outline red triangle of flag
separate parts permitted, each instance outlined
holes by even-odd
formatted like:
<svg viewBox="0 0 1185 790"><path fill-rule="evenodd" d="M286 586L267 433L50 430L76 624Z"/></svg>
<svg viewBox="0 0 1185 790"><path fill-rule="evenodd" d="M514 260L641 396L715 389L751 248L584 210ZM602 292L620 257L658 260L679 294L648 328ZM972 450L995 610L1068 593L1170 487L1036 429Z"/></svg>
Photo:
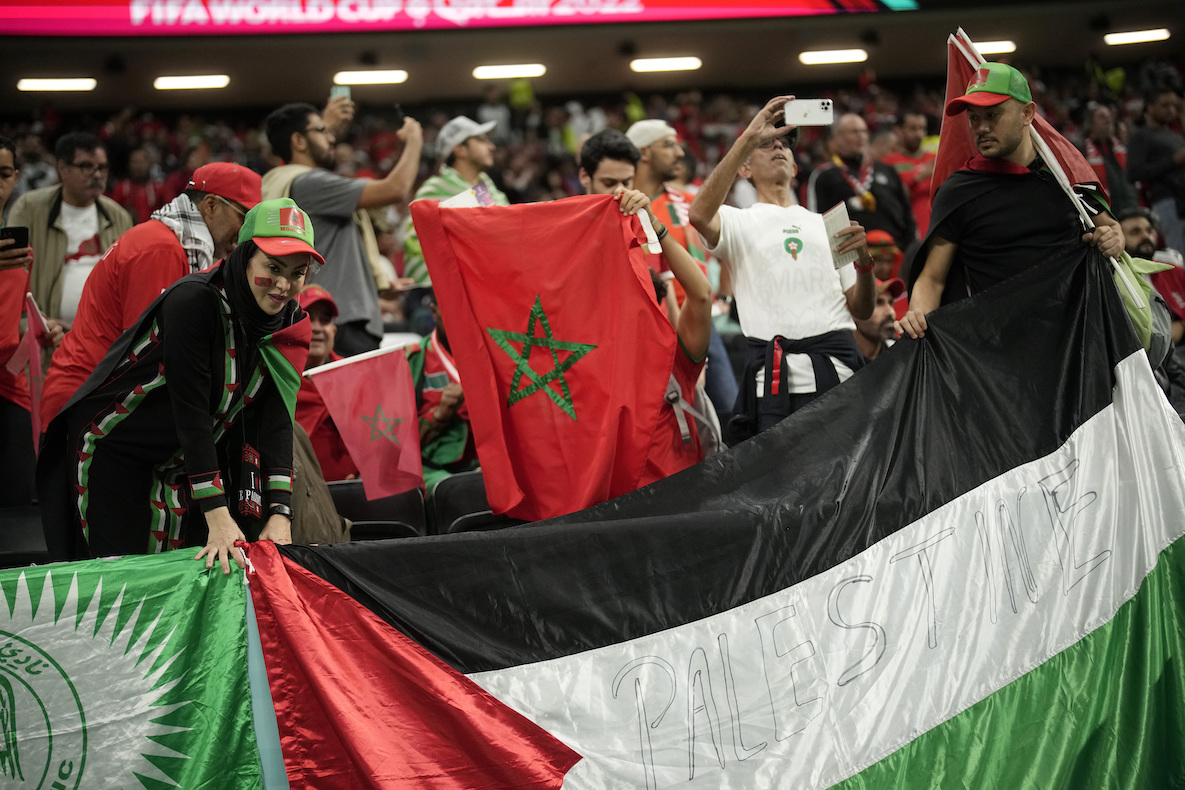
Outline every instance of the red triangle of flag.
<svg viewBox="0 0 1185 790"><path fill-rule="evenodd" d="M155 530L151 530L151 534L159 541L164 542L167 538L169 534L165 531Z"/></svg>
<svg viewBox="0 0 1185 790"><path fill-rule="evenodd" d="M106 435L96 424L92 423L89 427L89 432L94 435L98 437L102 437Z"/></svg>
<svg viewBox="0 0 1185 790"><path fill-rule="evenodd" d="M87 490L87 487L76 483L75 488L79 494L85 494Z"/></svg>
<svg viewBox="0 0 1185 790"><path fill-rule="evenodd" d="M114 409L116 414L125 415L131 412L120 402L116 402Z"/></svg>
<svg viewBox="0 0 1185 790"><path fill-rule="evenodd" d="M78 456L80 461L84 462L88 460L92 457L92 454L86 453L82 451L78 451Z"/></svg>
<svg viewBox="0 0 1185 790"><path fill-rule="evenodd" d="M134 387L133 394L137 396L142 396L146 395L146 391L144 390L142 385L138 384Z"/></svg>
<svg viewBox="0 0 1185 790"><path fill-rule="evenodd" d="M175 549L180 548L184 543L183 539L175 538L169 540L170 548Z"/></svg>
<svg viewBox="0 0 1185 790"><path fill-rule="evenodd" d="M170 507L169 510L174 514L179 517L184 516L188 509L184 507Z"/></svg>
<svg viewBox="0 0 1185 790"><path fill-rule="evenodd" d="M243 401L245 406L251 403L256 399L249 395L245 395Z"/></svg>
<svg viewBox="0 0 1185 790"><path fill-rule="evenodd" d="M138 362L139 358L136 353L133 351L129 352L128 359L133 363Z"/></svg>
<svg viewBox="0 0 1185 790"><path fill-rule="evenodd" d="M240 386L240 382L233 382L231 383L227 383L225 386L228 391L233 393Z"/></svg>
<svg viewBox="0 0 1185 790"><path fill-rule="evenodd" d="M151 500L150 503L153 507L159 510L164 510L168 506L162 501Z"/></svg>
<svg viewBox="0 0 1185 790"><path fill-rule="evenodd" d="M250 585L275 708L289 782L294 786L314 786L331 790L357 787L357 777L367 777L368 788L425 787L559 789L567 772L581 756L384 622L345 593L282 557L272 541L249 543L248 555L256 570Z"/></svg>
<svg viewBox="0 0 1185 790"><path fill-rule="evenodd" d="M227 354L231 359L235 359L237 354L237 349L227 349Z"/></svg>

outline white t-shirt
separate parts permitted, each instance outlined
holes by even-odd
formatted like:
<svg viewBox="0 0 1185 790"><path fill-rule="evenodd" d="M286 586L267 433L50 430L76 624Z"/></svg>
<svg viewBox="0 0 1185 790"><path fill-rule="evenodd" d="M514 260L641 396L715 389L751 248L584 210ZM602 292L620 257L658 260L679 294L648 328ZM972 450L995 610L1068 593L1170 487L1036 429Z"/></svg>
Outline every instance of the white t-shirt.
<svg viewBox="0 0 1185 790"><path fill-rule="evenodd" d="M767 341L776 336L798 339L844 330L856 330L847 306L845 291L856 284L856 273L852 265L835 270L823 217L800 206L783 207L767 203L756 203L744 210L725 205L719 209L721 232L717 246L710 251L730 270L742 331L747 337ZM789 392L807 393L816 391L813 369L808 356L796 354L788 356ZM849 368L834 360L841 382L852 375ZM758 395L762 392L759 380Z"/></svg>
<svg viewBox="0 0 1185 790"><path fill-rule="evenodd" d="M63 287L59 319L68 325L75 318L85 282L104 253L99 236L99 213L96 205L83 208L76 207L63 202L60 208L60 222L67 235L66 253L62 275Z"/></svg>

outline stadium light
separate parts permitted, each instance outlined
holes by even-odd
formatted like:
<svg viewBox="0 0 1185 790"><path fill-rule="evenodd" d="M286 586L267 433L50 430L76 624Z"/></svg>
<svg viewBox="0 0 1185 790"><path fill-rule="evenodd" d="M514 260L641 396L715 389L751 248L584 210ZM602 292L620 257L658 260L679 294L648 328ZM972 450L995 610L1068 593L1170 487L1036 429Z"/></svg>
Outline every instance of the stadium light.
<svg viewBox="0 0 1185 790"><path fill-rule="evenodd" d="M1109 45L1119 45L1150 42L1166 40L1170 37L1169 29L1164 28L1125 32L1115 32L1104 35L1104 42Z"/></svg>
<svg viewBox="0 0 1185 790"><path fill-rule="evenodd" d="M155 79L153 85L155 89L160 90L217 89L226 87L230 81L229 75L190 75L188 76L162 76Z"/></svg>
<svg viewBox="0 0 1185 790"><path fill-rule="evenodd" d="M992 54L1004 54L1016 52L1016 46L1015 42L1008 40L1000 40L994 41L976 42L976 47L980 53L985 55Z"/></svg>
<svg viewBox="0 0 1185 790"><path fill-rule="evenodd" d="M805 65L821 65L864 62L869 58L866 51L862 49L846 49L844 50L810 51L800 53L799 60Z"/></svg>
<svg viewBox="0 0 1185 790"><path fill-rule="evenodd" d="M94 78L62 78L56 79L34 78L24 78L17 81L17 89L21 91L90 91L95 89L97 82Z"/></svg>
<svg viewBox="0 0 1185 790"><path fill-rule="evenodd" d="M405 82L408 77L408 72L404 70L392 69L390 70L344 71L336 73L333 78L334 83L338 85L364 85L387 84L399 84Z"/></svg>
<svg viewBox="0 0 1185 790"><path fill-rule="evenodd" d="M702 67L702 61L697 57L690 56L686 57L642 58L632 60L630 64L631 70L639 73L696 70Z"/></svg>
<svg viewBox="0 0 1185 790"><path fill-rule="evenodd" d="M530 64L490 65L476 67L473 71L473 76L477 79L494 79L531 78L543 76L546 72L546 67L542 64Z"/></svg>

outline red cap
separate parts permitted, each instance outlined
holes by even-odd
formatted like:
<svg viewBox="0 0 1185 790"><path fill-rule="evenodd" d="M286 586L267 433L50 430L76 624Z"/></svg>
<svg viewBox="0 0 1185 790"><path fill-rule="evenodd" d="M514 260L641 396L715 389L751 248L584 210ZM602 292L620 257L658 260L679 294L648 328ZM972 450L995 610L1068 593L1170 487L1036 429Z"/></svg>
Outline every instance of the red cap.
<svg viewBox="0 0 1185 790"><path fill-rule="evenodd" d="M897 249L894 239L889 233L883 230L876 229L870 230L866 233L866 242L868 246L873 247L889 246Z"/></svg>
<svg viewBox="0 0 1185 790"><path fill-rule="evenodd" d="M214 162L198 168L194 173L188 185L189 188L216 195L238 203L248 210L257 205L261 200L261 176L248 168L234 163L224 162Z"/></svg>
<svg viewBox="0 0 1185 790"><path fill-rule="evenodd" d="M339 311L335 301L329 292L321 286L314 284L307 286L300 291L297 298L301 308L307 311L312 305L321 302L327 302L335 318L339 315Z"/></svg>
<svg viewBox="0 0 1185 790"><path fill-rule="evenodd" d="M887 280L877 282L877 294L888 292L895 300L905 293L906 289L906 285L904 281L897 277L893 277Z"/></svg>

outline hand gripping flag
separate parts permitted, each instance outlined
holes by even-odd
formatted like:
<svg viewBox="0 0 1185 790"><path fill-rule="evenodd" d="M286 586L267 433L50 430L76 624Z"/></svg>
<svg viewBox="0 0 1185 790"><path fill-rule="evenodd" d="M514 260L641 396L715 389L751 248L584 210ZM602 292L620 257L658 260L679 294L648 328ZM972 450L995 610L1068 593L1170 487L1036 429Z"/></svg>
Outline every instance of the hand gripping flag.
<svg viewBox="0 0 1185 790"><path fill-rule="evenodd" d="M528 521L570 512L636 489L663 402L676 344L675 334L657 304L640 245L646 240L639 220L623 217L611 196L587 196L540 204L483 208L442 208L434 201L418 201L411 206L454 356L464 383L478 453L492 510Z"/></svg>
<svg viewBox="0 0 1185 790"><path fill-rule="evenodd" d="M368 499L375 499L400 493L424 485L415 393L406 357L401 349L386 349L351 357L311 369L305 373L324 402L360 475Z"/></svg>

